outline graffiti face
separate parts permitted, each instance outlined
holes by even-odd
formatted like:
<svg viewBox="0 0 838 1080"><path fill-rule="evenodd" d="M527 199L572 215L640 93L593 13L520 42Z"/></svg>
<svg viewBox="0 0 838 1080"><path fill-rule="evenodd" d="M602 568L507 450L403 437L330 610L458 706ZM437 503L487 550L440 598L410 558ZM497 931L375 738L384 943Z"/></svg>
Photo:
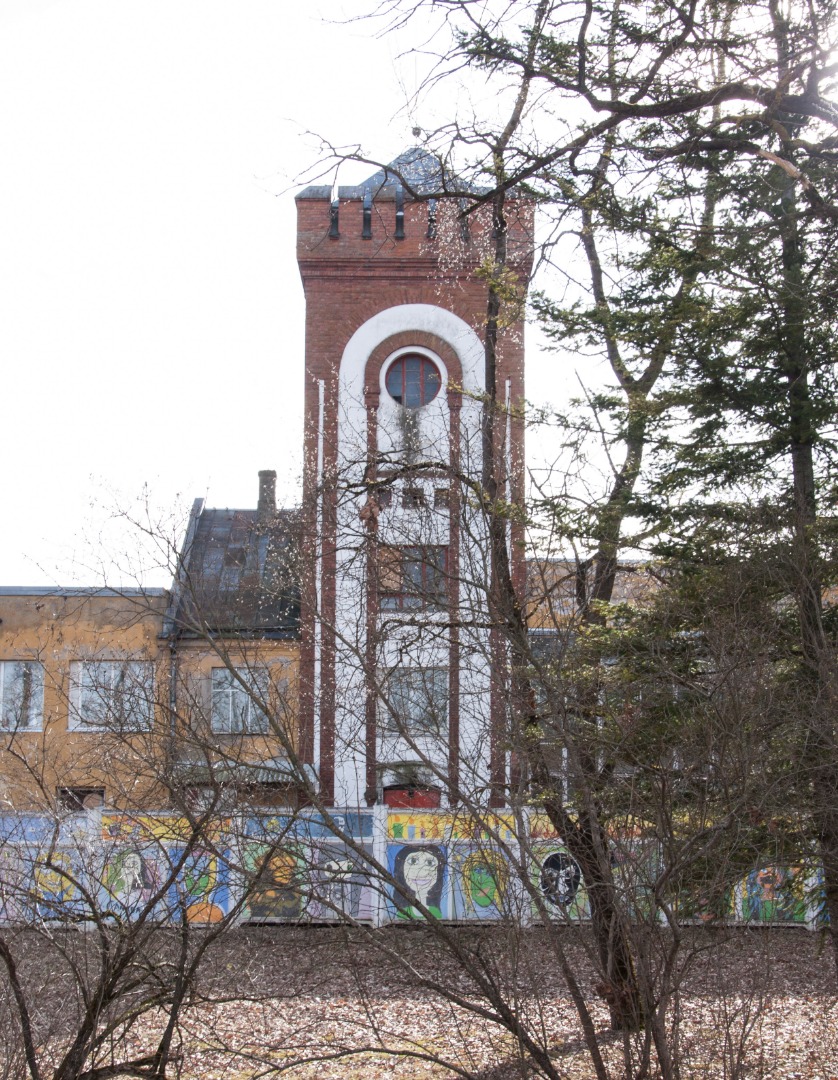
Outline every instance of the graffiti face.
<svg viewBox="0 0 838 1080"><path fill-rule="evenodd" d="M468 881L468 891L473 902L479 907L489 907L496 901L497 884L488 865L477 863L470 869Z"/></svg>
<svg viewBox="0 0 838 1080"><path fill-rule="evenodd" d="M489 851L479 851L471 852L462 864L462 886L467 901L473 910L480 909L484 910L501 905L505 891L508 872L505 862L500 856Z"/></svg>
<svg viewBox="0 0 838 1080"><path fill-rule="evenodd" d="M755 872L754 879L755 891L763 901L772 901L776 899L779 890L783 883L783 874L779 871L773 868L767 868Z"/></svg>
<svg viewBox="0 0 838 1080"><path fill-rule="evenodd" d="M401 888L393 893L394 904L406 914L400 917L413 917L416 913L411 910L414 904L422 904L437 917L441 917L441 909L444 880L445 857L442 849L434 844L414 847L403 846L397 853L394 861L393 874Z"/></svg>
<svg viewBox="0 0 838 1080"><path fill-rule="evenodd" d="M427 905L429 895L437 881L440 871L440 862L436 855L429 850L418 850L410 853L405 860L403 868L403 875L405 883L412 892L420 904Z"/></svg>
<svg viewBox="0 0 838 1080"><path fill-rule="evenodd" d="M109 861L105 869L103 883L111 894L127 905L131 905L147 897L154 886L154 875L140 853L132 848L117 854Z"/></svg>
<svg viewBox="0 0 838 1080"><path fill-rule="evenodd" d="M301 911L301 896L297 881L297 861L291 853L279 851L271 855L263 865L254 884L251 906L251 916L265 918L298 918Z"/></svg>
<svg viewBox="0 0 838 1080"><path fill-rule="evenodd" d="M561 852L554 852L545 859L541 867L540 888L546 900L552 904L562 907L566 907L573 903L581 880L581 871L579 865L568 855Z"/></svg>
<svg viewBox="0 0 838 1080"><path fill-rule="evenodd" d="M744 881L744 888L741 892L743 905L743 914L746 918L764 922L805 922L807 915L805 876L796 868L786 868L771 866L752 871Z"/></svg>
<svg viewBox="0 0 838 1080"><path fill-rule="evenodd" d="M324 914L328 916L342 911L353 916L357 915L360 896L360 885L356 879L356 867L352 858L331 856L321 866L321 881L319 892L326 910Z"/></svg>

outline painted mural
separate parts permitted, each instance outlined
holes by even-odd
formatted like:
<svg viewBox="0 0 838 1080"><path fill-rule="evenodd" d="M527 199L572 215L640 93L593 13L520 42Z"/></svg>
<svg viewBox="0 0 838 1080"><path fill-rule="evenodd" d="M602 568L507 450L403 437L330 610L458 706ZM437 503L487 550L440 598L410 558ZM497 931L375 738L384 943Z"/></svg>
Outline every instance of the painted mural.
<svg viewBox="0 0 838 1080"><path fill-rule="evenodd" d="M206 926L224 920L328 922L347 918L375 925L420 920L426 910L432 918L465 922L507 919L527 922L544 917L578 922L591 916L581 868L543 814L521 815L524 836L520 845L513 818L500 815L476 822L463 812L394 810L379 808L349 812L248 815L214 820L196 843L191 822L173 815L89 813L56 820L36 815L0 815L0 922L13 923L32 918L80 921L92 917L85 895L93 896L98 912L121 920L143 918L172 923L183 919ZM771 865L753 870L727 887L721 881L711 891L695 886L678 899L676 908L681 919L708 924L724 920L814 927L824 920L822 881L816 869ZM659 851L651 830L642 823L629 823L609 836L614 875L637 919L653 915L652 888L661 870ZM519 850L527 851L526 882L522 882L512 862ZM375 864L385 867L392 880L377 882Z"/></svg>
<svg viewBox="0 0 838 1080"><path fill-rule="evenodd" d="M391 891L388 905L397 919L409 919L424 918L420 905L429 911L432 917L446 920L449 916L447 888L447 853L440 844L421 844L406 845L388 844L388 864L390 872L396 883Z"/></svg>
<svg viewBox="0 0 838 1080"><path fill-rule="evenodd" d="M679 920L699 923L707 926L724 922L735 917L733 892L731 888L706 887L686 889L679 895L675 909Z"/></svg>
<svg viewBox="0 0 838 1080"><path fill-rule="evenodd" d="M449 857L453 881L453 918L458 920L514 918L520 907L519 898L515 889L510 887L510 876L508 863L502 853L485 844L457 843Z"/></svg>
<svg viewBox="0 0 838 1080"><path fill-rule="evenodd" d="M743 922L764 923L801 924L807 921L809 883L807 872L799 867L790 868L775 866L768 866L751 871L738 883L734 891L736 914Z"/></svg>
<svg viewBox="0 0 838 1080"><path fill-rule="evenodd" d="M312 921L330 921L348 917L353 920L371 921L375 918L376 896L370 871L370 860L374 858L372 844L359 844L360 851L339 842L321 841L314 849L313 854L306 914Z"/></svg>
<svg viewBox="0 0 838 1080"><path fill-rule="evenodd" d="M117 906L123 910L119 914L123 917L130 913L137 913L157 896L165 879L165 871L161 866L155 849L144 849L134 845L125 845L111 850L103 865L101 876L101 882L104 892L104 905L109 908Z"/></svg>
<svg viewBox="0 0 838 1080"><path fill-rule="evenodd" d="M208 846L196 846L187 849L176 845L169 848L167 852L170 864L176 866L182 862L182 867L173 886L174 899L179 917L191 922L206 924L218 923L224 919L230 909L231 899L228 884L229 860L222 857L215 848Z"/></svg>
<svg viewBox="0 0 838 1080"><path fill-rule="evenodd" d="M590 915L587 896L580 867L559 840L549 841L540 841L532 845L532 857L530 873L531 882L537 890L538 899L532 899L532 916L539 919L544 909L551 918L559 920L576 921L588 919Z"/></svg>
<svg viewBox="0 0 838 1080"><path fill-rule="evenodd" d="M409 811L397 810L388 812L386 828L389 839L411 842L418 841L483 841L489 843L495 837L505 842L513 842L515 838L515 822L510 816L489 814L476 821L472 815L447 811Z"/></svg>

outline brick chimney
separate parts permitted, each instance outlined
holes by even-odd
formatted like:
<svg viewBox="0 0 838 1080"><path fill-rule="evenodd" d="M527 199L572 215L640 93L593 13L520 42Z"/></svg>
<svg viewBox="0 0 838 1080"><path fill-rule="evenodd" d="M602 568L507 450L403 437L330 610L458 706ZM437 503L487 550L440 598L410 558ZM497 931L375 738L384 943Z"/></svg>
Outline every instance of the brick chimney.
<svg viewBox="0 0 838 1080"><path fill-rule="evenodd" d="M259 493L257 509L261 516L275 515L277 511L276 502L276 470L260 470L258 474L259 478Z"/></svg>

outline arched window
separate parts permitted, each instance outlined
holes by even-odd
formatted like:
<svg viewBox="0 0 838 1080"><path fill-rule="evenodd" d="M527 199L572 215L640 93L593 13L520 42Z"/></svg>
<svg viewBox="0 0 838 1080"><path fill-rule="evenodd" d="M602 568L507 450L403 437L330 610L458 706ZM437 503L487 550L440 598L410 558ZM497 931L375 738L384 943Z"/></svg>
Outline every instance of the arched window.
<svg viewBox="0 0 838 1080"><path fill-rule="evenodd" d="M427 404L437 396L441 385L441 374L435 363L426 357L417 355L404 355L394 360L387 370L385 383L388 394L398 403L406 408L416 409Z"/></svg>

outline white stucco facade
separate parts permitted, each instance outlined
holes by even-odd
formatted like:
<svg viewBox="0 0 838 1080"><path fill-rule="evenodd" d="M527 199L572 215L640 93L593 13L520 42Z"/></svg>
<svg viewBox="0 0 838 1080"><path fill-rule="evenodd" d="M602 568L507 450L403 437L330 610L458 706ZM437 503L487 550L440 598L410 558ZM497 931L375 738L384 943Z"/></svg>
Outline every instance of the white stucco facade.
<svg viewBox="0 0 838 1080"><path fill-rule="evenodd" d="M490 664L484 612L487 575L483 526L461 483L452 498L452 463L468 477L480 477L484 352L479 336L461 319L447 309L429 304L408 304L384 309L359 327L343 349L338 380L335 635L335 803L355 807L369 801L369 694L375 695L375 751L377 796L409 767L427 783L445 792L449 778L451 716L458 716L459 785L477 799L487 790L489 758ZM403 610L371 599L368 576L384 558L402 558L404 552L424 552L445 565L448 602ZM421 357L433 363L441 379L440 389L429 403L410 410L393 400L386 387L389 366L405 356ZM428 682L428 694L439 703L437 722L411 731L398 722L398 704L411 687ZM400 343L380 365L378 405L371 411L365 398L370 356L397 335ZM410 335L433 335L453 351L461 368L460 383L454 383L443 357L425 344L410 345ZM457 397L459 438L453 448L451 394ZM367 426L375 424L373 442ZM443 707L442 687L449 696Z"/></svg>

